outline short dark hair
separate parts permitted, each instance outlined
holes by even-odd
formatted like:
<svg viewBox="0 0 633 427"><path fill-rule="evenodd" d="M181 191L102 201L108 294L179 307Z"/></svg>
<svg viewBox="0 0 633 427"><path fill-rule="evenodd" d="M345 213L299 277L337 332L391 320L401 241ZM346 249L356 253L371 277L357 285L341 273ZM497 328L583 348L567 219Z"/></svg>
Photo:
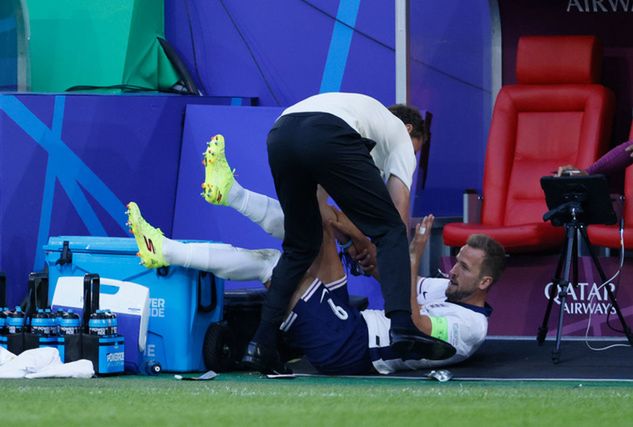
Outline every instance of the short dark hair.
<svg viewBox="0 0 633 427"><path fill-rule="evenodd" d="M398 104L387 107L395 116L402 120L405 125L409 123L412 127L412 130L410 134L411 138L422 138L424 134L424 121L419 110L417 108L402 104Z"/></svg>
<svg viewBox="0 0 633 427"><path fill-rule="evenodd" d="M505 268L506 256L505 251L502 245L494 239L484 234L472 234L465 243L472 248L482 250L484 253L484 259L482 263L481 272L482 275L488 275L492 277L493 283L496 282Z"/></svg>

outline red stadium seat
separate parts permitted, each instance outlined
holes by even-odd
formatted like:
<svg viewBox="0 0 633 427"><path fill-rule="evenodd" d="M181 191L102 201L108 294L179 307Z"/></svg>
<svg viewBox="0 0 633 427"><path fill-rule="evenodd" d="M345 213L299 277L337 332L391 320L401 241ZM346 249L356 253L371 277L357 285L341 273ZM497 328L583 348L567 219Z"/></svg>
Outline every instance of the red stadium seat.
<svg viewBox="0 0 633 427"><path fill-rule="evenodd" d="M540 182L541 176L550 175L561 165L570 164L585 168L607 150L614 108L613 94L599 83L602 54L598 40L592 36L530 36L520 38L517 53L517 84L504 86L497 95L488 141L482 191L481 222L477 224L449 223L443 229L444 244L454 247L463 245L471 233L486 233L501 242L509 253L534 252L560 247L563 239L563 229L544 222L542 216L547 210Z"/></svg>
<svg viewBox="0 0 633 427"><path fill-rule="evenodd" d="M624 202L622 214L624 221L624 241L625 249L633 249L633 167L628 167L625 172L624 179L624 189L623 194L624 198ZM598 246L615 249L620 249L620 243L619 226L595 225L588 226L588 235L591 242L594 246ZM629 134L629 139L633 139L633 122Z"/></svg>

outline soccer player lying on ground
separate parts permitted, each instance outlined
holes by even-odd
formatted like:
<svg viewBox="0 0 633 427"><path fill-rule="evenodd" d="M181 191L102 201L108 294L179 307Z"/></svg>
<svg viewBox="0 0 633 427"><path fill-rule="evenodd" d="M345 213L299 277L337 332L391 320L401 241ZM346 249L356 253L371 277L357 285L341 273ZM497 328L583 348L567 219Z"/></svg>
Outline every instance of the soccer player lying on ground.
<svg viewBox="0 0 633 427"><path fill-rule="evenodd" d="M502 271L505 259L503 248L495 241L484 235L472 236L457 256L457 262L450 272L449 279L424 279L412 274L411 300L415 325L426 333L450 343L458 352L448 359L438 360L433 353L420 360L401 360L389 347L389 320L382 310L366 310L361 312L349 305L344 271L336 250L334 233L351 235L353 243L350 247L365 255L369 252L362 245L371 244L341 213L321 202L320 206L325 223L323 245L319 255L302 281L299 291L295 292L288 317L282 326L288 335L290 344L302 350L310 362L321 372L331 374L359 374L371 372L372 368L381 373L388 373L396 370L448 365L469 358L485 339L490 308L485 302L487 291ZM145 222L136 203L129 203L128 208L129 224L136 238L142 263L148 267L154 268L171 264L208 271L222 278L236 280L259 280L267 282L280 254L276 249L254 251L216 243L184 243L165 238L160 231ZM269 225L283 227L273 200L255 193L247 192L264 207L258 223L267 224L272 235L283 235L283 230ZM428 215L416 229L415 237L410 246L413 273L418 271L420 257L431 230L433 217Z"/></svg>
<svg viewBox="0 0 633 427"><path fill-rule="evenodd" d="M342 230L341 223L329 221L324 227L324 236L320 254L293 296L290 313L281 328L287 335L290 344L301 349L314 367L324 374L362 374L374 371L385 374L401 370L409 370L450 365L465 360L477 350L486 337L488 318L492 310L486 303L486 296L490 287L503 269L505 258L504 250L497 242L485 235L473 235L461 249L447 279L422 278L412 273L411 302L414 324L426 334L444 340L456 348L456 353L451 357L441 360L399 358L388 343L390 322L383 310L359 310L350 305L344 269L338 257L334 236L334 229ZM430 234L434 218L429 214L416 227L416 234L410 245L411 272L418 271L419 262Z"/></svg>

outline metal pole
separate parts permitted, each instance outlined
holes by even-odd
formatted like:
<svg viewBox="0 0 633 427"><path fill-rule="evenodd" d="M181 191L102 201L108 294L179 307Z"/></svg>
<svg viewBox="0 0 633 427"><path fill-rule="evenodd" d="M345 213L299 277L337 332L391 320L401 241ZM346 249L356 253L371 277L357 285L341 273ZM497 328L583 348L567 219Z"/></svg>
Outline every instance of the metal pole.
<svg viewBox="0 0 633 427"><path fill-rule="evenodd" d="M494 106L497 95L501 88L502 84L502 38L499 7L498 0L489 0L490 23L491 31L491 57L492 61L491 68L491 81L492 85L491 96L491 114Z"/></svg>
<svg viewBox="0 0 633 427"><path fill-rule="evenodd" d="M408 61L409 53L408 21L409 13L409 0L396 0L395 3L395 57L396 103L406 104L408 101L409 65Z"/></svg>

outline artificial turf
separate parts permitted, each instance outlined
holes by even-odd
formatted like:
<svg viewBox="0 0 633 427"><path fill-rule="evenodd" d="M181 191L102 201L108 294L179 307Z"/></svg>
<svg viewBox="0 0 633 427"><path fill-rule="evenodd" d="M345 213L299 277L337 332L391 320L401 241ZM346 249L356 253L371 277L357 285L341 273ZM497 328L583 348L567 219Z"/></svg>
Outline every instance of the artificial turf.
<svg viewBox="0 0 633 427"><path fill-rule="evenodd" d="M633 387L627 383L565 382L465 382L453 381L442 383L426 380L316 378L303 377L290 380L269 380L254 374L222 374L213 381L200 382L175 380L171 375L165 374L155 377L126 376L85 380L60 379L38 380L0 380L0 414L4 425L102 426L106 423L117 426L275 425L309 426L313 425L440 426L466 425L499 426L531 425L548 426L630 426L633 419Z"/></svg>

